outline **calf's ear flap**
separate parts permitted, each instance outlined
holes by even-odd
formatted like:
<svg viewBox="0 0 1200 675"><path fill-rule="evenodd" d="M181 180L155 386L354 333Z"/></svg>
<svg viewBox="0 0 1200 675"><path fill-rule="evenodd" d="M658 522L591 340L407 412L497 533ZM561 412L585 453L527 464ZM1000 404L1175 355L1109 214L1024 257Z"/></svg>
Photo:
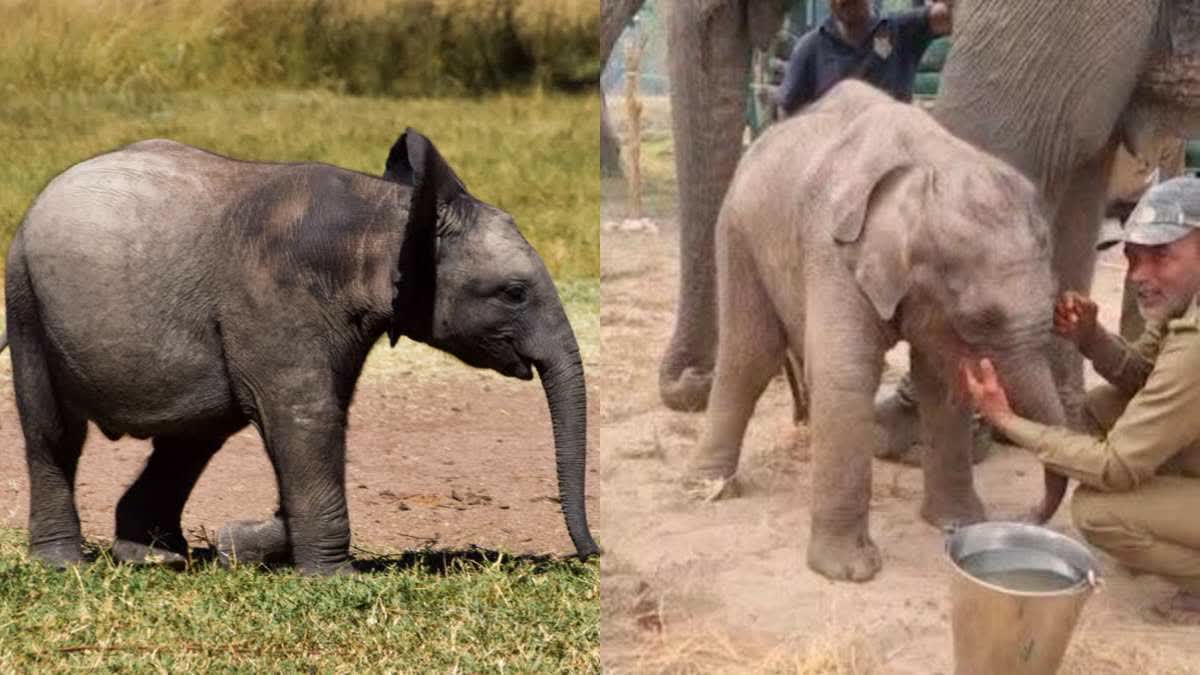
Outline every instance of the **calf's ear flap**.
<svg viewBox="0 0 1200 675"><path fill-rule="evenodd" d="M431 227L435 224L438 208L466 191L463 183L440 154L430 140L412 128L407 128L390 150L383 179L411 186L413 190L410 207L410 221L415 221L421 226Z"/></svg>
<svg viewBox="0 0 1200 675"><path fill-rule="evenodd" d="M409 127L393 145L389 153L383 179L412 187L405 231L394 280L393 316L389 331L389 337L393 346L401 334L426 342L432 333L437 256L438 216L441 207L465 192L465 187L428 138Z"/></svg>

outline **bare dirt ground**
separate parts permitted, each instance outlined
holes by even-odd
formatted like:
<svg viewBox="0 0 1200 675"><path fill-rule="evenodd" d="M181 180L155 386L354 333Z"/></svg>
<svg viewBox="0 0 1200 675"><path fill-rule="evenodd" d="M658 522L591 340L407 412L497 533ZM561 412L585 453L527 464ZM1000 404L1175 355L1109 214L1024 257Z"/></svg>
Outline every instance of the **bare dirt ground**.
<svg viewBox="0 0 1200 675"><path fill-rule="evenodd" d="M778 377L760 401L743 449L741 472L749 487L740 498L710 503L691 501L680 488L681 469L702 428L703 415L670 412L659 403L656 385L658 361L672 326L678 260L676 227L667 219L648 230L612 230L602 234L602 291L599 431L601 435L600 516L607 526L602 563L602 660L611 672L684 671L777 671L819 673L947 673L952 671L948 587L951 572L943 553L943 535L917 517L922 487L920 469L875 461L871 530L885 560L882 572L869 584L833 583L809 570L804 562L809 533L809 449L804 427L793 428L787 385ZM1062 670L1075 673L1199 672L1200 629L1155 624L1146 608L1172 593L1168 584L1148 576L1133 578L1104 557L1101 570L1107 582L1085 608ZM1011 446L996 446L991 457L975 469L976 486L991 514L1018 513L1035 502L1043 490L1040 466L1029 454ZM1102 260L1092 293L1102 304L1101 320L1111 328L1117 324L1123 263L1112 253ZM1049 526L1077 538L1065 506ZM902 350L894 350L888 357L893 366L904 363ZM606 203L607 217L620 217L620 209Z"/></svg>
<svg viewBox="0 0 1200 675"><path fill-rule="evenodd" d="M396 348L400 355L378 348L368 362L351 410L348 438L347 492L356 557L418 549L461 550L471 546L520 554L569 554L574 552L560 513L550 422L545 397L538 381L524 382L469 368L438 355L411 355L425 348L404 340ZM204 472L183 513L183 528L193 546L203 548L225 521L266 517L273 513L278 499L273 473L257 432L251 426L229 439ZM116 501L138 474L150 452L150 442L126 438L113 442L91 427L77 477L77 500L85 536L91 540L111 541ZM26 527L28 496L23 444L12 392L10 361L4 357L0 386L0 526ZM589 466L589 507L594 513L597 467ZM598 392L589 380L589 396L594 403ZM594 431L588 453L595 456ZM585 367L591 364L585 348Z"/></svg>

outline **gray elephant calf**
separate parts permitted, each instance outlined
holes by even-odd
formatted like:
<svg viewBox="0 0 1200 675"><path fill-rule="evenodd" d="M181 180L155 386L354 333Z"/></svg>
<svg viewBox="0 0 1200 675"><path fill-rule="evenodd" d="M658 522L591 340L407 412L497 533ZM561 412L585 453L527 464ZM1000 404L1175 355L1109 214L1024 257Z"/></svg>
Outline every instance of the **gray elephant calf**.
<svg viewBox="0 0 1200 675"><path fill-rule="evenodd" d="M537 368L550 403L562 506L571 538L581 557L595 552L584 509L586 414L584 375L575 339L547 270L505 212L474 199L427 139L410 129L392 146L382 179L326 165L241 162L166 140L145 141L77 164L54 179L32 204L11 245L6 268L7 316L18 410L25 438L31 493L29 528L31 555L56 566L81 561L81 533L72 489L88 419L110 437L153 438L153 454L117 507L114 556L126 561L178 560L187 549L180 527L181 510L204 466L230 435L251 423L261 432L277 478L280 508L274 520L230 525L220 532L221 553L253 558L289 554L303 572L326 573L346 568L350 533L344 488L345 430L351 396L368 351L386 331L394 343L402 334L450 353L469 364L527 380Z"/></svg>
<svg viewBox="0 0 1200 675"><path fill-rule="evenodd" d="M878 439L872 404L887 349L903 338L911 345L924 434L932 445L924 460L925 494L921 515L934 525L980 521L985 513L972 484L968 411L954 394L958 364L964 356L990 355L1024 414L1058 423L1063 417L1047 358L1055 283L1051 273L1048 231L1034 187L1015 170L950 135L920 108L898 103L860 82L841 83L805 113L774 126L752 146L742 160L721 209L716 236L719 309L718 357L704 435L691 467L692 481L727 481L735 473L746 426L759 396L790 350L801 362L808 395L813 448L812 529L807 561L814 570L833 579L867 580L882 564L868 531L872 455ZM1038 518L1048 518L1062 499L1064 480L1052 476Z"/></svg>

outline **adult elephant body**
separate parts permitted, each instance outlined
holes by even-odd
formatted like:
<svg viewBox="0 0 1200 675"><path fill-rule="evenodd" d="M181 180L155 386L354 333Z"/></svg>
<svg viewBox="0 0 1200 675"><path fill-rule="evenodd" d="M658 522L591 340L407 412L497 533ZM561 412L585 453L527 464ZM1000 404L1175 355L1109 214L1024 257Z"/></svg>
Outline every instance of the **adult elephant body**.
<svg viewBox="0 0 1200 675"><path fill-rule="evenodd" d="M115 555L124 561L181 560L188 550L178 522L185 500L206 464L228 436L250 423L259 429L276 473L280 502L278 517L260 524L234 524L221 532L221 553L241 557L290 556L303 571L325 573L340 569L348 560L349 526L344 489L345 429L353 389L368 352L383 334L423 341L473 364L526 380L538 369L552 410L563 508L579 554L595 552L582 505L586 424L583 373L575 340L549 274L506 213L472 198L429 141L410 129L392 147L383 179L320 164L276 164L236 161L170 141L145 141L77 164L50 182L31 207L15 236L7 261L6 298L17 405L25 438L31 491L30 544L32 556L58 566L81 560L79 520L74 501L74 474L89 419L107 435L153 438L154 450L143 472L117 505Z"/></svg>
<svg viewBox="0 0 1200 675"><path fill-rule="evenodd" d="M1200 4L1190 0L1091 0L1073 3L1003 2L992 0L965 0L955 4L955 45L942 72L942 89L932 114L949 131L1017 167L1040 188L1052 223L1054 264L1062 289L1089 290L1095 262L1094 246L1106 204L1109 170L1121 142L1136 155L1157 158L1153 145L1163 135L1185 138L1200 134ZM1083 405L1082 360L1068 343L1057 342L1056 375L1068 420L1078 425Z"/></svg>
<svg viewBox="0 0 1200 675"><path fill-rule="evenodd" d="M1062 286L1087 289L1094 260L1092 246L1103 208L1105 178L1115 141L1122 140L1135 152L1154 134L1196 135L1200 94L1200 6L1192 0L1084 0L1068 3L1047 3L1036 0L959 0L954 3L954 45L942 73L942 90L934 109L934 117L954 133L1022 170L1041 190L1051 218L1056 264ZM676 409L702 409L706 404L716 345L713 235L718 209L740 155L750 48L765 45L779 26L787 3L774 0L677 0L669 4L668 24L673 126L680 207L680 281L675 330L660 367L660 393L665 404ZM1057 360L1069 418L1077 418L1081 403L1081 370L1078 359L1062 355ZM613 11L605 21L615 22L629 19Z"/></svg>

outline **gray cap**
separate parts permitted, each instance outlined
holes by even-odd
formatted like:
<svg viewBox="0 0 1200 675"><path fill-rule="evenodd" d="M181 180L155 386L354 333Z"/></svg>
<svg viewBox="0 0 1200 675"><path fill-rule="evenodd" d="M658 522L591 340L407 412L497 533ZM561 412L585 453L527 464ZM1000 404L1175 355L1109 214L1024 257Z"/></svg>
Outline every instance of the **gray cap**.
<svg viewBox="0 0 1200 675"><path fill-rule="evenodd" d="M1181 238L1200 227L1200 177L1181 176L1153 186L1143 195L1122 228L1102 227L1097 248L1104 249L1121 242L1152 246L1165 245Z"/></svg>

